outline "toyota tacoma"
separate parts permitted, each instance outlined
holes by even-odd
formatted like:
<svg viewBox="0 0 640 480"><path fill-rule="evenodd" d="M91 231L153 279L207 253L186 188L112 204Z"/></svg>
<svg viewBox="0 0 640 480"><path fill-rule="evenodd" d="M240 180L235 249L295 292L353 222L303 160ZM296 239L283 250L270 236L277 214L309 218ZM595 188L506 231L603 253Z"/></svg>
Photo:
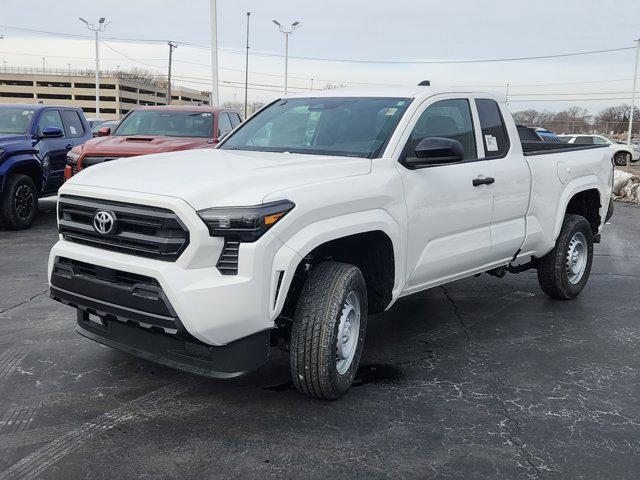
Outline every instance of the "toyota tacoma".
<svg viewBox="0 0 640 480"><path fill-rule="evenodd" d="M79 173L61 188L58 206L59 240L50 253L49 272L52 298L77 309L77 331L87 338L159 363L214 378L232 378L254 370L267 362L272 346L288 350L293 383L300 392L316 398L335 399L346 393L354 378L362 355L368 316L391 308L398 298L484 272L499 276L535 268L541 289L553 299L572 300L586 286L592 264L594 241L599 243L610 205L613 167L609 147L520 141L516 126L503 100L488 94L419 87L366 91L344 90L285 97L268 105L234 131L216 149L175 152L121 160L118 165L100 164Z"/></svg>

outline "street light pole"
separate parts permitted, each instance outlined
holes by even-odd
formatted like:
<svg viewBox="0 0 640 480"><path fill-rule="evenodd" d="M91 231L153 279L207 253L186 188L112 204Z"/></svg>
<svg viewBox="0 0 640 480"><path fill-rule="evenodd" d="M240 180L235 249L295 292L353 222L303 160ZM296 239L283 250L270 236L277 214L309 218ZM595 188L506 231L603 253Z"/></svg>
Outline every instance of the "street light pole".
<svg viewBox="0 0 640 480"><path fill-rule="evenodd" d="M638 68L640 61L640 39L636 40L637 45L636 50L636 55L634 73L634 77L632 94L631 109L630 115L628 136L627 143L629 145L631 144L632 132L634 116L635 104L636 91L638 72Z"/></svg>
<svg viewBox="0 0 640 480"><path fill-rule="evenodd" d="M100 118L100 96L99 94L100 86L99 41L99 33L105 30L107 25L105 17L100 17L97 27L89 23L83 18L79 17L79 20L83 22L87 27L87 28L95 33L95 61L96 65L95 70L95 96L96 114L96 118Z"/></svg>
<svg viewBox="0 0 640 480"><path fill-rule="evenodd" d="M171 42L168 42L169 49L168 78L166 96L166 105L169 105L171 102L171 93L172 87L171 89L172 69L172 58L173 50L177 48L177 45Z"/></svg>
<svg viewBox="0 0 640 480"><path fill-rule="evenodd" d="M277 21L273 19L273 23L277 25L279 29L279 31L285 35L285 67L284 90L284 95L286 96L288 92L288 55L289 35L293 33L296 28L300 26L300 22L296 21L292 23L290 28L288 30L284 29L282 25Z"/></svg>
<svg viewBox="0 0 640 480"><path fill-rule="evenodd" d="M45 57L42 57L42 71L44 75L45 72Z"/></svg>
<svg viewBox="0 0 640 480"><path fill-rule="evenodd" d="M211 102L213 106L219 106L218 78L218 59L217 36L217 13L216 0L211 0L211 48L212 80L212 93Z"/></svg>
<svg viewBox="0 0 640 480"><path fill-rule="evenodd" d="M245 71L245 75L244 110L244 118L246 121L248 114L248 82L249 48L249 36L250 16L250 12L246 12L247 17L246 40L246 48Z"/></svg>

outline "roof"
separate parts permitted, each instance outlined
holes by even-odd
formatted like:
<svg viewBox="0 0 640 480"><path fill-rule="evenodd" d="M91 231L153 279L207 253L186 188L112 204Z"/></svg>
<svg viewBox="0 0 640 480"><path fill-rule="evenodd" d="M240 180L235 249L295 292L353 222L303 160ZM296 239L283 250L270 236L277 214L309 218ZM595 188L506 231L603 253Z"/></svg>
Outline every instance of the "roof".
<svg viewBox="0 0 640 480"><path fill-rule="evenodd" d="M219 107L215 107L207 105L195 106L197 105L170 105L168 106L141 106L135 109L138 110L165 110L182 111L205 112L214 112L224 110L231 110L225 108Z"/></svg>
<svg viewBox="0 0 640 480"><path fill-rule="evenodd" d="M46 108L64 108L69 109L82 110L78 107L61 105L44 104L36 103L28 104L10 103L0 104L0 108L3 108L7 107L12 108L23 108L27 109L40 110Z"/></svg>
<svg viewBox="0 0 640 480"><path fill-rule="evenodd" d="M487 92L457 87L410 86L399 86L397 87L346 88L325 90L300 93L287 95L287 98L331 97L377 97L410 98L427 98L434 95L458 93L462 95L477 94L482 94L491 96L501 103L505 102L503 95L493 92Z"/></svg>

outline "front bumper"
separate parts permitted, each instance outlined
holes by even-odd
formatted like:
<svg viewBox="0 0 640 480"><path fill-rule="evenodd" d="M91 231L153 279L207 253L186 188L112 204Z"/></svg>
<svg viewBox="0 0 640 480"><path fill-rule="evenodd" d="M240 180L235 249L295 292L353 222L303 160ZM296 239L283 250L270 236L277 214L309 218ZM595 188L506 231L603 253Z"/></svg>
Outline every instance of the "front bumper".
<svg viewBox="0 0 640 480"><path fill-rule="evenodd" d="M179 217L189 231L190 243L176 261L164 261L127 254L73 242L62 238L52 248L49 260L49 277L52 287L83 295L84 299L66 299L70 303L89 307L99 311L107 311L104 305L89 305L96 300L103 300L119 310L111 312L118 317L131 319L165 329L183 331L196 340L210 346L223 346L257 333L270 330L284 301L276 296L278 280L286 269L282 286L288 285L300 258L294 251L284 246L275 234L269 231L258 242L240 244L238 275L222 275L215 266L225 243L223 239L210 237L208 230L191 206L182 200L171 197L75 185L71 182L63 187L63 194L171 209ZM157 323L158 318L140 318L139 311L150 313L148 306L140 308L137 295L138 306L107 298L99 298L94 294L75 287L67 288L54 282L54 269L60 258L126 273L151 278L156 282L172 311L152 311L172 323L174 317L180 320L178 326ZM131 310L122 311L123 305Z"/></svg>
<svg viewBox="0 0 640 480"><path fill-rule="evenodd" d="M102 319L99 323L91 320L87 311L78 310L78 324L76 330L79 334L100 343L166 366L213 378L227 379L237 377L255 370L264 364L269 358L270 331L259 332L224 346L216 347L187 341L183 339L129 325L116 320Z"/></svg>

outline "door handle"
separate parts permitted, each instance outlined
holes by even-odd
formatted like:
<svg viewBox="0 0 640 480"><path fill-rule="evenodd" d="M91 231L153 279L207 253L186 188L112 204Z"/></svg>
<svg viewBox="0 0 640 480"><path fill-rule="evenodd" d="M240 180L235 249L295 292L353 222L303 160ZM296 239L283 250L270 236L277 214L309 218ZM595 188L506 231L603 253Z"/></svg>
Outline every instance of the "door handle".
<svg viewBox="0 0 640 480"><path fill-rule="evenodd" d="M479 178L473 179L472 183L474 187L480 186L483 185L490 185L494 183L495 179L491 177L485 177L483 178Z"/></svg>

